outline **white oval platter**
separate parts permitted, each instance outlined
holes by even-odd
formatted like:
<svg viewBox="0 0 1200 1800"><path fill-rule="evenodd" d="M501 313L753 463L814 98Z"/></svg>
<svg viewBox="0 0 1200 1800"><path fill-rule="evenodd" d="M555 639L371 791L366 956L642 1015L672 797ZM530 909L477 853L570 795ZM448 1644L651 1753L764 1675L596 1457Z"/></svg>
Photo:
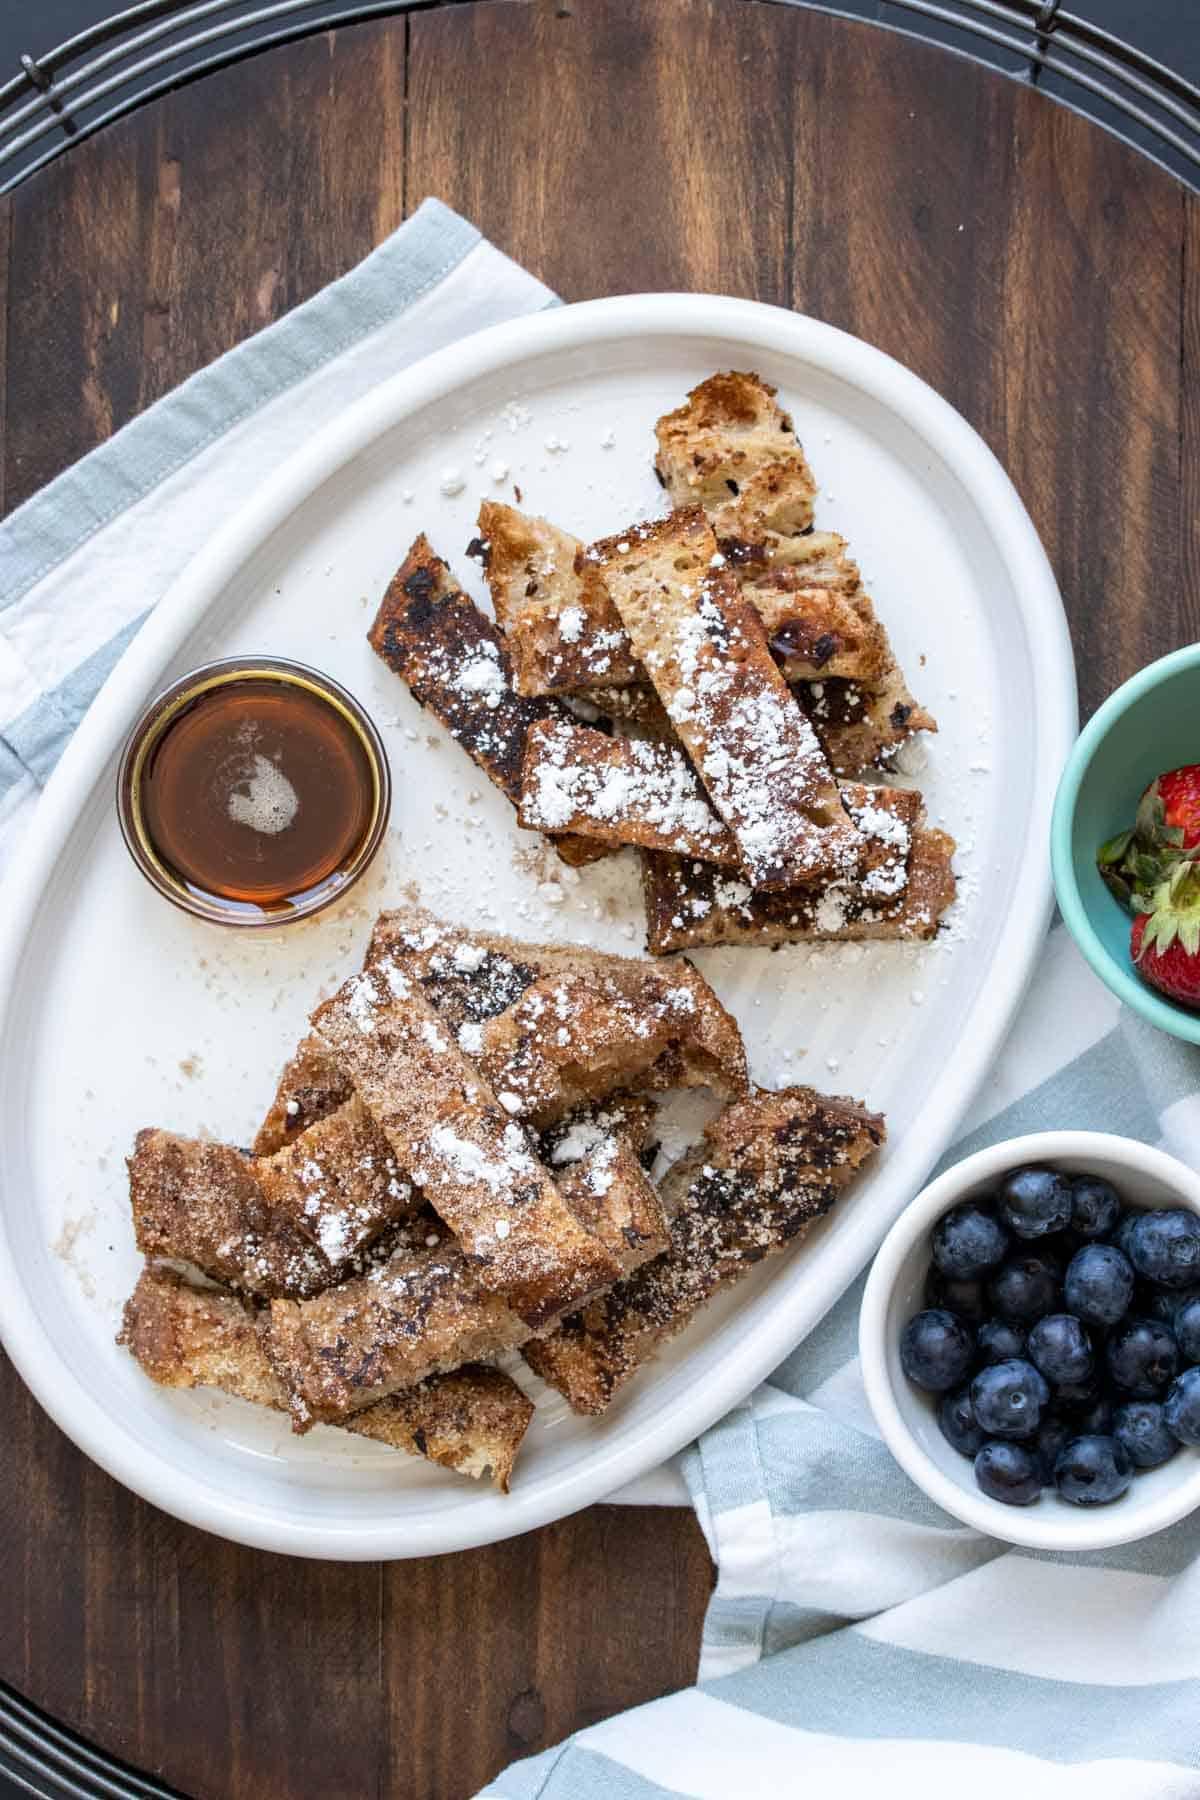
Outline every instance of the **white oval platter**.
<svg viewBox="0 0 1200 1800"><path fill-rule="evenodd" d="M397 376L289 460L212 540L154 612L89 711L46 791L0 914L0 1324L6 1349L42 1404L84 1451L139 1494L193 1524L269 1550L353 1560L464 1549L537 1526L604 1497L680 1448L769 1373L855 1276L937 1159L997 1051L1033 968L1049 914L1048 827L1054 786L1077 724L1073 668L1061 600L1034 530L1002 468L967 424L923 383L880 352L822 323L747 302L699 296L622 297L553 311L482 333ZM313 1004L359 963L374 912L417 890L436 913L536 939L567 938L626 953L642 947L639 886L633 853L567 877L368 648L364 633L386 583L420 528L482 599L476 567L463 559L480 496L513 497L587 539L663 510L651 468L653 420L709 372L751 367L779 386L822 488L816 523L846 534L913 688L942 722L919 777L933 820L958 838L961 899L935 945L709 951L696 959L743 1025L755 1078L862 1096L889 1116L889 1146L852 1197L802 1245L762 1269L713 1307L627 1388L602 1421L580 1419L526 1376L539 1405L508 1496L327 1428L294 1438L285 1420L214 1393L158 1390L114 1343L122 1303L138 1273L122 1163L137 1128L150 1124L247 1143ZM321 918L279 933L231 934L189 919L158 899L129 862L113 812L114 765L124 733L152 691L193 664L250 651L288 655L324 668L361 698L385 734L396 786L389 846L357 893Z"/></svg>

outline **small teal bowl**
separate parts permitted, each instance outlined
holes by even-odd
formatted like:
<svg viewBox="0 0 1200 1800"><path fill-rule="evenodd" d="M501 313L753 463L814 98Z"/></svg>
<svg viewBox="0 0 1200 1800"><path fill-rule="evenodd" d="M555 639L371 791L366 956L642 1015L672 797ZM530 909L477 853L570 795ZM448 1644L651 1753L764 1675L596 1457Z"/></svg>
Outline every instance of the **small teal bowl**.
<svg viewBox="0 0 1200 1800"><path fill-rule="evenodd" d="M1200 761L1200 643L1172 653L1140 671L1106 700L1079 736L1063 771L1053 812L1051 847L1053 879L1059 908L1070 933L1093 970L1119 999L1155 1026L1186 1042L1200 1043L1200 1014L1160 996L1136 974L1129 955L1130 915L1109 891L1095 867L1098 847L1132 823L1140 794L1157 775L1181 764Z"/></svg>

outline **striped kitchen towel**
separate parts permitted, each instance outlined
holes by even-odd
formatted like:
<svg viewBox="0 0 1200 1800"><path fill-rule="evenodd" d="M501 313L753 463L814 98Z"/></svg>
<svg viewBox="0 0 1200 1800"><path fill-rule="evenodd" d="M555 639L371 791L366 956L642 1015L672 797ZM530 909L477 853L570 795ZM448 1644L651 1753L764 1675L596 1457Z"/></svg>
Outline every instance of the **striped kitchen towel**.
<svg viewBox="0 0 1200 1800"><path fill-rule="evenodd" d="M1200 1795L1199 1579L1193 1571L1200 1529L1190 1521L1138 1547L1064 1560L1011 1551L959 1526L913 1490L874 1435L855 1365L856 1288L760 1390L661 1475L624 1492L622 1499L692 1498L718 1569L695 1688L600 1724L502 1775L486 1793L504 1800L648 1800L649 1796L766 1797L970 1792L971 1800L1009 1799L1158 1800ZM382 379L470 331L555 304L555 296L432 200L356 270L186 383L0 524L0 863L7 859L72 730L139 624L219 521L298 444ZM1196 1052L1158 1036L1116 1007L1060 933L1051 939L1029 1001L950 1160L994 1140L1050 1124L1119 1130L1200 1161Z"/></svg>
<svg viewBox="0 0 1200 1800"><path fill-rule="evenodd" d="M562 1745L511 1767L483 1792L491 1800L783 1800L832 1794L850 1797L961 1795L986 1800L1196 1800L1200 1782L1200 1515L1141 1543L1066 1558L1012 1549L957 1524L909 1482L877 1436L859 1376L856 1339L862 1277L764 1386L686 1452L682 1469L717 1568L695 1687L590 1727ZM1200 1052L1155 1032L1108 995L1060 928L1052 934L1025 1007L945 1167L987 1144L1048 1127L1115 1131L1157 1144L1200 1166Z"/></svg>

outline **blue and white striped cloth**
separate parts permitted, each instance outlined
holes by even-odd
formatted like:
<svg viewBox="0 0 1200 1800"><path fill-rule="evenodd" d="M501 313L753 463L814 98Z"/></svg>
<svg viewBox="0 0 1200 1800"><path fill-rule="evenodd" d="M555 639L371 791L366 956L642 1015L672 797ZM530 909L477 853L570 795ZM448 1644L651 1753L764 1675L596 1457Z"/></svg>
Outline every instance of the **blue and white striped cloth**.
<svg viewBox="0 0 1200 1800"><path fill-rule="evenodd" d="M602 1723L502 1774L485 1792L495 1800L637 1800L688 1795L710 1800L785 1800L786 1796L969 1793L972 1800L1172 1800L1200 1796L1200 1523L1190 1520L1143 1544L1065 1559L1011 1550L961 1527L912 1488L875 1435L858 1375L855 1338L860 1282L762 1387L662 1475L621 1498L691 1497L719 1572L704 1631L698 1686ZM383 377L469 331L554 304L554 297L437 202L430 202L353 273L183 386L0 525L0 860L9 857L41 787L86 707L142 619L212 528L292 447ZM1152 1033L1100 988L1061 931L1051 938L1025 1010L948 1162L994 1140L1050 1125L1117 1130L1200 1160L1197 1052Z"/></svg>

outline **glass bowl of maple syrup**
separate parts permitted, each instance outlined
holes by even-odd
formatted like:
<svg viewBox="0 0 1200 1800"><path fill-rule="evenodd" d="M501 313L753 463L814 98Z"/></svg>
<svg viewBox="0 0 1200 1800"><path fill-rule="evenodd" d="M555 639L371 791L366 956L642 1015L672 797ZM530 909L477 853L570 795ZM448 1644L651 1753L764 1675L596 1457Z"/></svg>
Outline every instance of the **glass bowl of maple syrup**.
<svg viewBox="0 0 1200 1800"><path fill-rule="evenodd" d="M329 677L302 664L259 656L217 661L182 676L149 704L130 733L119 766L117 797L120 826L135 864L162 896L193 916L232 927L275 927L311 916L342 896L367 868L384 838L390 807L390 775L386 755L374 723L352 695Z"/></svg>

